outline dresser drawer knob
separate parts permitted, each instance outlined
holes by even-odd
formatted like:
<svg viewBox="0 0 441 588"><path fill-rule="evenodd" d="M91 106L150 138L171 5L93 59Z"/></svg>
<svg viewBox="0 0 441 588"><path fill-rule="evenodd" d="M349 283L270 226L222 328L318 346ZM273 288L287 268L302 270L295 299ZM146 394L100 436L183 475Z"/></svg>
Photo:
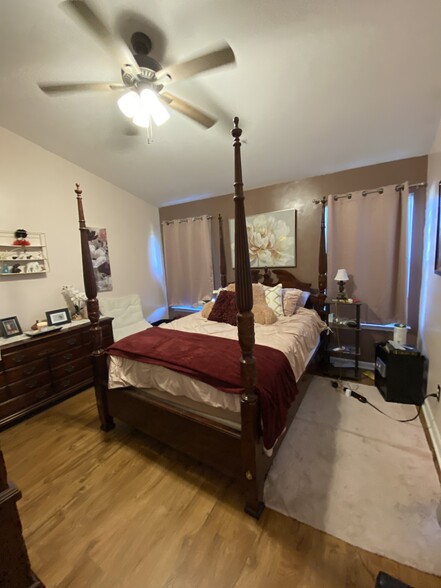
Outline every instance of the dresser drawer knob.
<svg viewBox="0 0 441 588"><path fill-rule="evenodd" d="M24 370L24 374L26 375L30 375L34 373L36 369L36 368L34 365L33 367L29 367Z"/></svg>
<svg viewBox="0 0 441 588"><path fill-rule="evenodd" d="M66 373L70 373L74 371L75 369L75 367L71 365L70 366L66 366L64 370Z"/></svg>
<svg viewBox="0 0 441 588"><path fill-rule="evenodd" d="M67 353L62 356L64 360L69 360L73 358L73 354L71 353Z"/></svg>
<svg viewBox="0 0 441 588"><path fill-rule="evenodd" d="M36 387L37 385L37 381L33 380L34 381L28 382L27 381L26 386L28 389L32 389Z"/></svg>
<svg viewBox="0 0 441 588"><path fill-rule="evenodd" d="M64 379L63 385L64 383L64 387L66 387L70 386L71 382L71 380L70 379L66 379L65 381Z"/></svg>
<svg viewBox="0 0 441 588"><path fill-rule="evenodd" d="M37 399L41 399L45 397L47 395L47 391L46 390L42 390L37 393Z"/></svg>
<svg viewBox="0 0 441 588"><path fill-rule="evenodd" d="M25 355L21 354L22 355L18 354L13 357L13 361L16 363L20 363L24 361L25 357Z"/></svg>
<svg viewBox="0 0 441 588"><path fill-rule="evenodd" d="M68 338L67 342L69 346L72 346L77 344L77 338L75 337L73 337L69 339Z"/></svg>

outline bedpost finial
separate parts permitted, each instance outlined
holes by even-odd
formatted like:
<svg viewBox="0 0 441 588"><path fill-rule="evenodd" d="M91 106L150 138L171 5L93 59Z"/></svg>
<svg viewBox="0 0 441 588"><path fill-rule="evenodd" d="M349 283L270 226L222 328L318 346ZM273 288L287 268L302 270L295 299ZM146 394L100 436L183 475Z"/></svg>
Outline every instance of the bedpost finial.
<svg viewBox="0 0 441 588"><path fill-rule="evenodd" d="M242 133L242 129L238 127L239 121L239 117L235 116L233 120L234 124L234 127L231 132L236 141L238 141Z"/></svg>
<svg viewBox="0 0 441 588"><path fill-rule="evenodd" d="M77 197L77 198L81 198L82 192L82 188L81 190L80 185L81 184L77 183L75 184L76 188L74 191L76 193Z"/></svg>

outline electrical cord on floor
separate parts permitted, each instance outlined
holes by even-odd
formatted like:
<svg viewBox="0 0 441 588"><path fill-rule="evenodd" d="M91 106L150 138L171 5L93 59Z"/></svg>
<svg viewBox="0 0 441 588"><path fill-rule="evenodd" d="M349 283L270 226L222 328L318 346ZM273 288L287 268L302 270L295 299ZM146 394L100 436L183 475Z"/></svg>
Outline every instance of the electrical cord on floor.
<svg viewBox="0 0 441 588"><path fill-rule="evenodd" d="M367 404L373 408L380 413L394 421L404 423L410 422L416 420L420 415L422 407L426 398L433 397L438 397L437 394L430 394L425 396L421 405L417 409L417 413L414 417L407 419L397 419L386 413L373 404L364 396L358 393L349 386L343 386L343 391L347 397L353 397L363 404ZM343 384L333 380L332 385L334 388L338 388Z"/></svg>

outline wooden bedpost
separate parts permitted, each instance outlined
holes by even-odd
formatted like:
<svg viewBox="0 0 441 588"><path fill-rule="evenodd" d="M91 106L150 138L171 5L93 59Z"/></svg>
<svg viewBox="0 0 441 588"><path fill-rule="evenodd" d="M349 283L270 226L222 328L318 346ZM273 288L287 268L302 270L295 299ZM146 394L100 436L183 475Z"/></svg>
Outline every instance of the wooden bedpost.
<svg viewBox="0 0 441 588"><path fill-rule="evenodd" d="M96 399L101 425L102 431L108 431L114 427L113 418L109 415L106 396L108 372L107 365L107 359L102 346L102 331L99 321L99 306L97 296L97 287L90 254L88 237L82 201L82 191L77 183L75 191L77 198L82 257L83 275L85 291L87 298L87 307L88 317L91 323L92 349L92 359L94 378L94 383Z"/></svg>
<svg viewBox="0 0 441 588"><path fill-rule="evenodd" d="M263 509L263 481L258 479L259 473L257 466L256 453L258 445L258 425L260 421L258 400L255 389L256 383L256 367L253 352L255 339L254 332L254 316L251 310L253 303L251 275L245 213L240 149L241 145L240 138L242 131L239 127L239 119L235 116L232 134L234 140L235 172L234 191L235 213L235 261L236 273L235 278L238 313L238 336L242 353L241 362L241 382L244 390L241 396L241 419L242 423L241 440L243 469L242 473L246 496L245 512L258 519Z"/></svg>
<svg viewBox="0 0 441 588"><path fill-rule="evenodd" d="M224 241L223 226L223 222L222 215L220 214L218 215L219 231L219 236L220 258L220 271L221 287L224 288L227 286L226 265L225 246Z"/></svg>

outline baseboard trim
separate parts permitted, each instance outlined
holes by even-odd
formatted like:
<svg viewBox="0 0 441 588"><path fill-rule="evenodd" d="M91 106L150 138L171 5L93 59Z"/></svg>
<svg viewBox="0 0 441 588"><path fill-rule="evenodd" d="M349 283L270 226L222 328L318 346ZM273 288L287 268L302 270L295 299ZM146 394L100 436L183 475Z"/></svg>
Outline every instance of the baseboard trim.
<svg viewBox="0 0 441 588"><path fill-rule="evenodd" d="M441 469L441 432L439 429L435 420L434 413L428 401L423 405L423 413L426 423L428 433L430 437L437 462L440 469Z"/></svg>

